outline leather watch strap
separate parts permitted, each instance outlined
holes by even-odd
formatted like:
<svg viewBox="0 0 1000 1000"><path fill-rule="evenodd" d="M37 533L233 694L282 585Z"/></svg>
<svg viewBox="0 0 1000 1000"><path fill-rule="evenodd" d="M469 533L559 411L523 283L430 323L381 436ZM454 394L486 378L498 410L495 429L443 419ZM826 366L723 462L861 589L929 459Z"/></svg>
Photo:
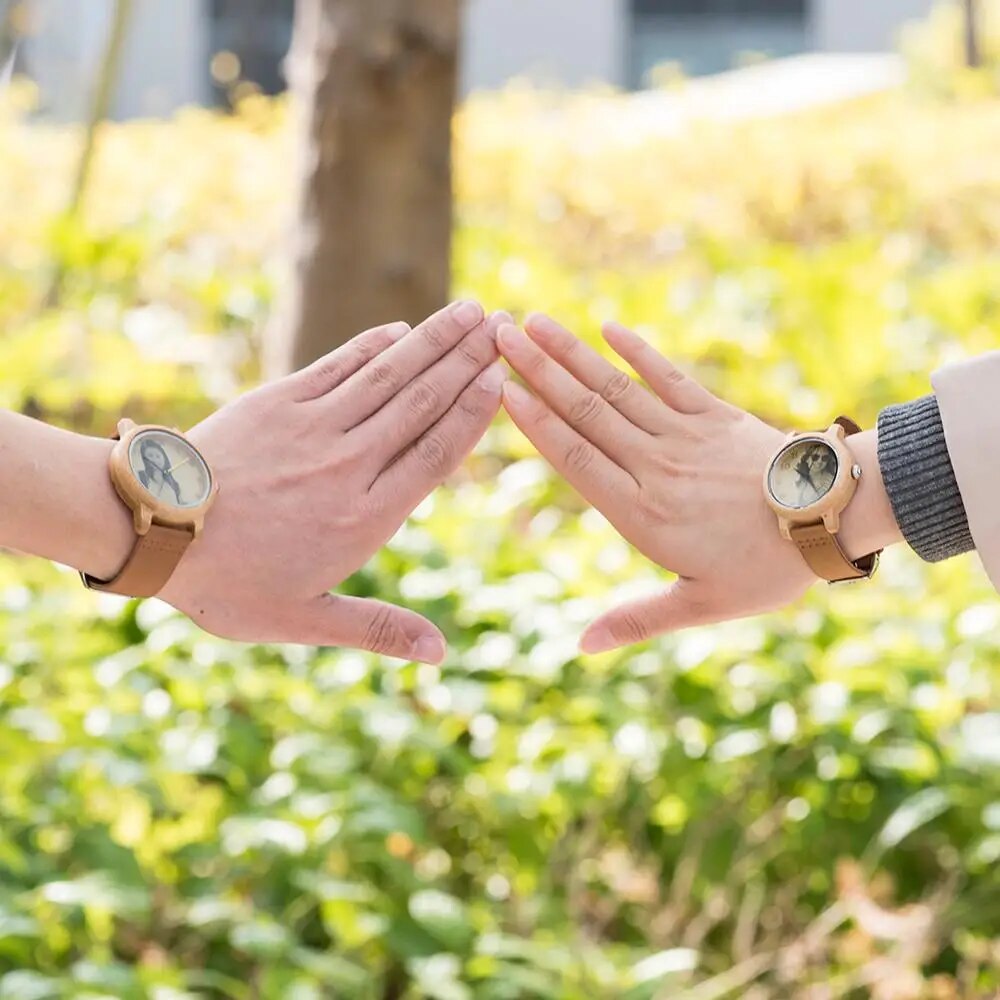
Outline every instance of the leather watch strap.
<svg viewBox="0 0 1000 1000"><path fill-rule="evenodd" d="M836 535L830 533L822 521L814 524L794 526L789 529L791 540L795 543L808 565L817 576L831 583L838 583L870 578L877 569L881 550L854 561L850 559L841 546ZM861 432L861 427L853 420L845 416L841 416L834 422L843 428L847 437Z"/></svg>
<svg viewBox="0 0 1000 1000"><path fill-rule="evenodd" d="M835 535L831 534L823 523L790 527L789 534L808 565L817 576L832 583L870 578L877 568L879 553L874 553L853 562L844 551Z"/></svg>
<svg viewBox="0 0 1000 1000"><path fill-rule="evenodd" d="M846 436L851 436L862 432L862 427L850 418L845 416L840 416L836 419L835 423L844 429Z"/></svg>
<svg viewBox="0 0 1000 1000"><path fill-rule="evenodd" d="M139 536L130 556L118 574L111 580L102 582L84 574L84 582L90 589L136 597L152 597L159 593L170 578L194 537L193 532L185 528L174 528L153 524L146 534Z"/></svg>

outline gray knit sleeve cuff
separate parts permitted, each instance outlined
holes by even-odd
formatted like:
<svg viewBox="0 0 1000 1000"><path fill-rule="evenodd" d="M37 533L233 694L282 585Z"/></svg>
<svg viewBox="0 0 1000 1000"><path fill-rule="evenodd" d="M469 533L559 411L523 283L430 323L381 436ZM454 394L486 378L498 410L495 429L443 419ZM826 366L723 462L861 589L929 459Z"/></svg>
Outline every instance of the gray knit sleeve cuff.
<svg viewBox="0 0 1000 1000"><path fill-rule="evenodd" d="M891 406L881 412L878 421L878 457L882 475L896 520L906 541L920 557L929 562L937 562L975 549L962 499L948 452L936 396L931 395L906 404Z"/></svg>

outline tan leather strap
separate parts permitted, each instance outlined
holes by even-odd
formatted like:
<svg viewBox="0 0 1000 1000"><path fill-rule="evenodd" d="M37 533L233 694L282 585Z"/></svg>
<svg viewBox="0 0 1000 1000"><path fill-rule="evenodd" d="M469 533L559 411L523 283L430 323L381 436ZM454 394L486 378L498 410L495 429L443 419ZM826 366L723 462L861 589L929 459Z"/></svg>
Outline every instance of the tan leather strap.
<svg viewBox="0 0 1000 1000"><path fill-rule="evenodd" d="M847 437L861 432L863 428L850 418L845 416L839 416L834 422L844 428Z"/></svg>
<svg viewBox="0 0 1000 1000"><path fill-rule="evenodd" d="M830 533L822 521L815 524L790 527L789 534L809 566L815 574L831 583L837 583L870 578L877 569L881 550L853 562L843 550L836 536ZM841 416L834 422L844 428L847 437L861 432L861 428L856 422L845 416Z"/></svg>
<svg viewBox="0 0 1000 1000"><path fill-rule="evenodd" d="M829 532L823 522L815 524L792 526L789 533L808 565L817 576L832 583L870 578L877 568L879 553L874 553L856 561L851 561L840 545L837 537Z"/></svg>
<svg viewBox="0 0 1000 1000"><path fill-rule="evenodd" d="M84 574L84 583L91 589L134 597L152 597L159 593L170 578L194 537L189 529L167 527L153 524L147 534L139 536L129 558L116 576L109 581L100 581Z"/></svg>

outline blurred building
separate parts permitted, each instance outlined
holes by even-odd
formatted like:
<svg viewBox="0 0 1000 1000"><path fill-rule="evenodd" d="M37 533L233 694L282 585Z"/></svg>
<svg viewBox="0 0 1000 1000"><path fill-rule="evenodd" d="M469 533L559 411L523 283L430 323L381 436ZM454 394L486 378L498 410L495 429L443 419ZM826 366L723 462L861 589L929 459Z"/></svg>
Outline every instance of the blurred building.
<svg viewBox="0 0 1000 1000"><path fill-rule="evenodd" d="M664 63L678 63L690 75L710 74L734 67L749 55L782 56L806 52L875 52L891 50L897 30L908 20L925 14L934 0L468 0L461 82L464 91L499 87L517 76L572 87L601 83L638 89L650 80L650 70ZM115 103L116 116L161 115L187 103L219 103L235 80L246 80L270 93L283 88L282 60L290 39L294 0L136 0ZM112 0L5 0L29 10L30 34L22 48L22 68L39 81L45 108L59 118L79 118L101 56L112 13Z"/></svg>

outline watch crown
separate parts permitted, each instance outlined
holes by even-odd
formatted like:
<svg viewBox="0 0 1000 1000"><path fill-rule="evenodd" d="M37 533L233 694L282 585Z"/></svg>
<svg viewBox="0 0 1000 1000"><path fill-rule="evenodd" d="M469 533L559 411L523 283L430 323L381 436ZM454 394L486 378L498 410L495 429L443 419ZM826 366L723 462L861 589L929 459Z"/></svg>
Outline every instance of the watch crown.
<svg viewBox="0 0 1000 1000"><path fill-rule="evenodd" d="M851 472L853 479L857 480L861 478L862 474L862 467L858 464L854 464L852 468Z"/></svg>

